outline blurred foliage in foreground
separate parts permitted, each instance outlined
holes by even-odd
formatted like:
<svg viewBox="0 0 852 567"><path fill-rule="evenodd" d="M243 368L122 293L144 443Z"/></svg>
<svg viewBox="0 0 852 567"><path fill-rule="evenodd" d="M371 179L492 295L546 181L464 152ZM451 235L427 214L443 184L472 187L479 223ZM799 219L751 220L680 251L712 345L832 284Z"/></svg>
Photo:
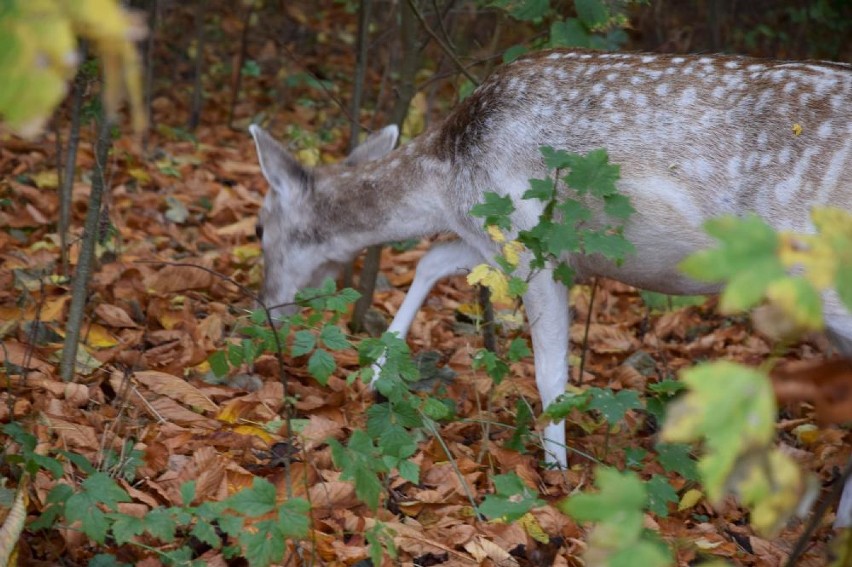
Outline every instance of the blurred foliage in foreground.
<svg viewBox="0 0 852 567"><path fill-rule="evenodd" d="M145 36L145 27L140 18L126 10L116 0L1 0L0 5L0 118L17 133L29 137L37 135L54 109L66 95L68 83L73 77L80 62L78 38L89 41L103 65L105 84L103 98L107 112L114 115L125 97L130 101L134 128L139 132L144 128L145 117L141 101L141 86L139 57L134 42Z"/></svg>

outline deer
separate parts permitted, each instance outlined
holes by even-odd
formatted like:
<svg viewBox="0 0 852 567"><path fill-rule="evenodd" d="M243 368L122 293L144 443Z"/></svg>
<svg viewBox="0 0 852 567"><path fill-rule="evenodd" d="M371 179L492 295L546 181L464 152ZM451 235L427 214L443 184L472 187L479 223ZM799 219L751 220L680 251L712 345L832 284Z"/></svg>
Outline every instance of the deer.
<svg viewBox="0 0 852 567"><path fill-rule="evenodd" d="M579 279L606 277L643 289L669 294L714 294L720 285L692 280L676 268L684 257L714 244L701 227L710 217L755 213L777 229L813 232L808 213L814 205L830 205L852 211L852 65L826 62L799 62L716 55L692 55L554 50L526 55L498 68L444 119L395 150L400 132L392 125L373 133L342 162L308 169L300 164L265 129L250 126L261 168L270 188L257 218L265 267L262 295L278 314L287 311L299 288L317 284L370 245L443 233L457 234L459 242L434 248L422 258L411 292L390 329L404 334L434 281L495 257L499 247L470 211L489 190L513 198L516 208L510 219L515 230L528 230L537 223L544 204L521 198L531 179L548 175L539 150L542 145L582 154L603 147L622 171L617 186L635 208L623 231L636 250L619 265L598 255L574 254L564 258ZM567 287L553 279L552 267L526 273L522 259L516 274L529 280L523 302L530 328L536 383L544 409L567 388L570 314ZM834 292L822 297L827 333L841 353L852 357L852 317ZM542 434L546 463L567 466L565 423L546 424ZM836 526L852 526L852 480L842 496Z"/></svg>

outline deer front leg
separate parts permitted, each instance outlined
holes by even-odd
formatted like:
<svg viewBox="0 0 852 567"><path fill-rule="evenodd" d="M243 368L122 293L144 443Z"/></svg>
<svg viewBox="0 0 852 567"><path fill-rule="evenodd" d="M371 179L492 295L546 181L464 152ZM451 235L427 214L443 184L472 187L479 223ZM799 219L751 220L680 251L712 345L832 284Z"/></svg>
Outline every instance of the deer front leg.
<svg viewBox="0 0 852 567"><path fill-rule="evenodd" d="M543 408L547 408L566 388L568 377L569 331L570 319L567 288L560 283L553 280L551 270L547 269L535 274L523 299L531 331L535 364L536 382L541 398ZM546 462L565 468L567 464L566 439L564 421L546 425L543 436Z"/></svg>
<svg viewBox="0 0 852 567"><path fill-rule="evenodd" d="M416 270L414 279L401 305L387 331L396 333L401 339L405 339L418 312L431 290L438 281L446 277L466 274L476 265L484 261L482 256L476 249L460 240L438 244L429 249L419 261ZM373 366L373 377L371 384L375 382L385 361L385 355L382 355Z"/></svg>

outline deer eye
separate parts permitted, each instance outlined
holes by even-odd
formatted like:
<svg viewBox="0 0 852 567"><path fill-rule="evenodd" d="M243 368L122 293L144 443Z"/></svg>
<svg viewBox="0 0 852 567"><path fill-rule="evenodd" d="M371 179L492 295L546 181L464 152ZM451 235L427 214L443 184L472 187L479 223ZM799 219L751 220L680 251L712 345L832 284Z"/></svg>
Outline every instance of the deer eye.
<svg viewBox="0 0 852 567"><path fill-rule="evenodd" d="M262 225L258 224L256 224L255 231L256 236L258 240L262 240L263 233L263 229Z"/></svg>

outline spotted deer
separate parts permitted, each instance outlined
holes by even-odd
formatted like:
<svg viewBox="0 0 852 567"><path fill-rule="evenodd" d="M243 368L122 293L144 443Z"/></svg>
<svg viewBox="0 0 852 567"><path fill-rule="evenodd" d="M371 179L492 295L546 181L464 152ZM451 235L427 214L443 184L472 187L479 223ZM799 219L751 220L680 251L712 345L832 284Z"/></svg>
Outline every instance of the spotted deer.
<svg viewBox="0 0 852 567"><path fill-rule="evenodd" d="M606 276L640 288L671 294L707 294L720 291L717 286L688 279L676 267L685 256L713 244L701 227L706 220L719 215L757 213L778 229L812 231L808 213L813 205L828 204L852 211L852 66L838 63L773 61L731 56L664 55L557 50L531 54L499 68L445 119L395 151L398 129L389 126L370 137L342 163L305 169L260 127L251 126L263 172L271 188L259 213L265 268L263 294L268 305L291 303L297 290L330 274L369 245L445 232L457 234L461 243L441 246L423 257L410 298L392 329L404 333L434 280L496 255L497 246L470 212L488 190L512 197L517 208L510 219L516 229L529 229L537 223L544 204L521 198L531 179L548 175L539 150L543 144L578 154L602 147L621 168L620 191L630 197L635 210L623 232L637 251L619 266L595 254L564 257L579 277ZM566 289L545 269L533 275L523 299L531 329L537 384L544 408L565 390L568 377L569 308ZM841 351L852 356L852 318L834 294L825 295L824 306L827 329ZM546 460L565 466L565 423L551 423L543 431ZM850 481L839 509L838 525L852 525L852 485Z"/></svg>

